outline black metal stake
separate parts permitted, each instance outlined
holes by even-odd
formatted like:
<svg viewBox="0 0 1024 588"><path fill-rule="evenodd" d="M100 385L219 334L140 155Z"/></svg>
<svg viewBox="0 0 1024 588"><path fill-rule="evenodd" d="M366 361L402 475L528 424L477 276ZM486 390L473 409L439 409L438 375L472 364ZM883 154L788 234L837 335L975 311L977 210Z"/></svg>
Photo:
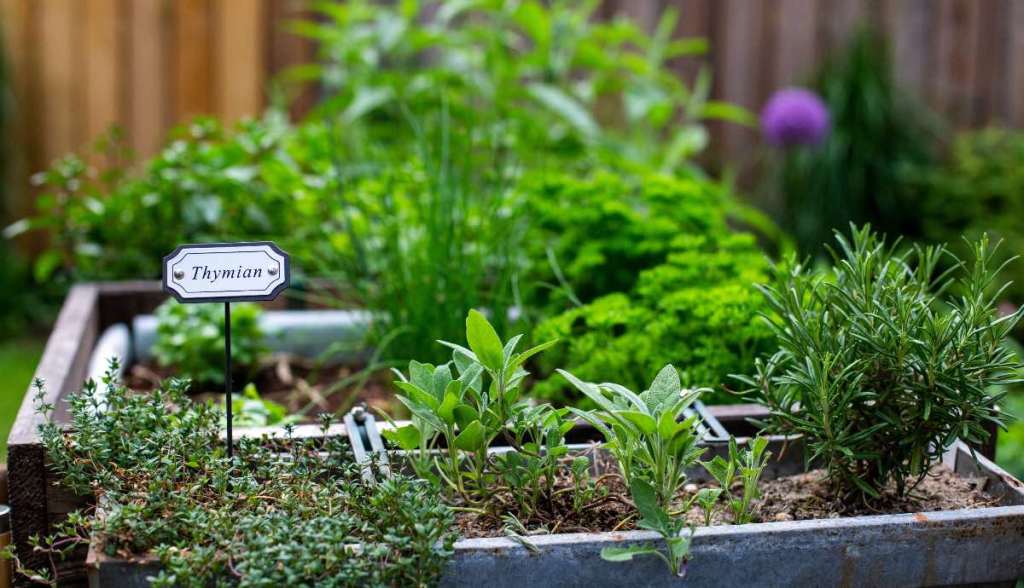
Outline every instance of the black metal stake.
<svg viewBox="0 0 1024 588"><path fill-rule="evenodd" d="M233 456L232 422L233 416L232 383L231 335L231 327L230 302L225 302L224 306L225 328L225 384L226 430L227 455L230 460Z"/></svg>

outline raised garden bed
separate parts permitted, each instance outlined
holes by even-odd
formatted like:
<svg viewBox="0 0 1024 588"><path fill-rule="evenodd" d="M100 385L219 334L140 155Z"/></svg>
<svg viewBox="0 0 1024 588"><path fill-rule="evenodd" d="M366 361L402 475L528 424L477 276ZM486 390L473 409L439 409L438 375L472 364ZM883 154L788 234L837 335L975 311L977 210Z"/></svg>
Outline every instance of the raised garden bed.
<svg viewBox="0 0 1024 588"><path fill-rule="evenodd" d="M980 479L993 504L978 508L827 519L768 522L698 528L693 537L692 558L684 580L675 579L656 558L641 557L628 564L604 561L599 554L604 547L656 542L659 535L646 531L630 531L531 535L525 543L504 537L484 537L459 540L444 578L444 585L618 585L642 581L648 585L727 585L746 584L771 585L901 585L1011 583L1024 572L1024 486L985 458L975 461L960 442L947 452L944 463L960 477ZM82 384L98 335L109 326L152 311L164 298L156 283L80 285L70 293L36 375L48 381L45 402L57 405L56 420L68 419L61 400ZM32 534L44 535L69 512L88 503L89 498L63 492L49 473L37 430L41 420L27 399L11 434L9 460L15 541L26 565L38 565L27 541ZM93 553L89 555L91 579L99 585L142 586L154 569L152 560L124 561ZM766 415L759 406L710 407L707 411L742 441L753 431L746 419ZM770 461L764 479L799 473L805 469L796 442L773 437L771 451L783 458ZM84 555L63 564L67 579L84 579ZM352 420L333 426L327 434L356 437ZM593 439L593 431L580 429L569 441ZM713 452L724 453L724 442L705 440ZM315 427L299 427L297 436L319 435ZM691 479L698 483L707 478L702 471L691 471ZM369 436L367 449L379 449L379 440Z"/></svg>
<svg viewBox="0 0 1024 588"><path fill-rule="evenodd" d="M658 534L646 531L530 535L528 544L505 537L460 539L443 577L442 586L459 587L482 586L622 586L641 582L646 586L793 586L797 585L838 586L860 585L909 586L987 584L1012 586L1024 570L1024 485L983 457L976 462L964 444L958 444L947 453L944 464L958 476L977 480L997 505L972 509L704 527L696 529L691 546L692 558L684 578L676 578L655 558L640 558L626 565L601 559L602 548L658 542ZM90 586L147 586L146 578L161 569L153 559L121 560L93 551L88 555ZM787 456L771 462L763 477L768 480L804 470L795 446L783 451L784 439L774 438L769 449ZM707 478L701 471L690 472L697 483ZM724 444L712 442L712 452L724 452Z"/></svg>

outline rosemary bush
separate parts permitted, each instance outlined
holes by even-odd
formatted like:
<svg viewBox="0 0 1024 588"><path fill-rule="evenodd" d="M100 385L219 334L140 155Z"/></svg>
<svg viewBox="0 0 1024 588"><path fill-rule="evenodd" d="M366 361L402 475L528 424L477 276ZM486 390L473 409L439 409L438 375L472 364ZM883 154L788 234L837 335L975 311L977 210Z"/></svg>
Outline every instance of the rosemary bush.
<svg viewBox="0 0 1024 588"><path fill-rule="evenodd" d="M1022 313L999 317L996 307L1002 288L991 288L1001 267L992 267L996 250L984 236L972 245L974 257L971 263L954 262L949 270L939 271L951 255L944 246L916 247L900 252L898 242L889 246L867 226L853 231L849 240L836 232L835 266L823 275L796 263L781 273L776 284L762 289L776 317L770 321L779 340L779 351L766 360L755 362L755 376L739 378L771 409L769 431L804 436L808 459L819 461L847 497L878 498L891 484L899 497L911 490L958 437L975 445L988 439L987 424L1004 425L1004 416L996 406L1003 394L994 388L1014 382L1018 363L1003 343ZM959 292L957 296L944 296L947 290Z"/></svg>
<svg viewBox="0 0 1024 588"><path fill-rule="evenodd" d="M164 570L152 581L155 586L287 586L428 585L437 581L451 547L451 515L425 483L398 476L375 485L364 483L343 437L308 440L285 439L279 452L265 439L239 439L234 460L226 459L219 433L219 411L213 404L192 403L184 394L188 382L173 380L149 394L138 395L109 380L103 395L92 382L69 398L73 426L68 430L50 421L41 428L42 439L57 474L68 488L83 495L99 492L100 514L90 509L73 513L55 536L39 540L37 547L51 556L51 570L21 570L31 578L56 584L57 558L90 540L109 556L153 554L160 558ZM54 407L38 404L47 414Z"/></svg>

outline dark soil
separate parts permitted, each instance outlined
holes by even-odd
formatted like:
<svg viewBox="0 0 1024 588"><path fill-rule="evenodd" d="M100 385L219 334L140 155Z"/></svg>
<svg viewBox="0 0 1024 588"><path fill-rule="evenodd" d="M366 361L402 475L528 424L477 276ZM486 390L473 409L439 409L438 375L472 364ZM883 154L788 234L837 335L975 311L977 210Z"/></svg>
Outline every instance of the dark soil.
<svg viewBox="0 0 1024 588"><path fill-rule="evenodd" d="M468 538L505 536L509 521L502 518L502 513L516 513L518 521L532 534L544 534L586 532L634 528L633 516L634 508L627 489L618 473L603 474L594 478L594 491L587 501L577 505L573 504L573 481L567 467L556 482L555 496L551 503L542 501L537 511L529 515L521 513L513 493L507 489L497 489L488 508L496 514L482 515L470 512L459 512L456 516L456 523L461 535ZM598 462L592 465L592 471L614 472L614 463L606 453L591 450L585 453Z"/></svg>
<svg viewBox="0 0 1024 588"><path fill-rule="evenodd" d="M905 497L899 498L891 491L870 504L859 502L839 501L825 478L823 469L761 483L762 496L759 502L759 516L764 521L818 519L865 515L907 513L979 508L996 505L999 500L985 492L986 478L966 478L957 475L946 467L941 465L933 468L930 474Z"/></svg>
<svg viewBox="0 0 1024 588"><path fill-rule="evenodd" d="M761 498L755 502L753 509L755 522L765 522L836 518L866 515L910 513L978 508L996 505L999 500L985 492L985 478L962 478L940 464L907 496L899 500L891 492L869 505L839 500L821 470L765 481L760 484ZM546 504L530 517L518 517L529 535L578 532L600 532L636 529L637 515L625 484L617 473L609 473L597 478L595 497L581 509L574 510L571 499L571 477L560 478L555 487L566 490L551 504ZM461 512L457 516L457 525L463 538L508 536L507 528L516 529L500 516ZM506 489L495 493L494 512L518 512L516 501ZM723 501L712 519L712 525L730 524L732 517ZM691 524L701 527L704 523L703 511L695 505L685 515ZM703 487L716 485L710 484L688 484L679 497L679 505ZM615 472L615 464L605 455L598 452L602 456L595 470Z"/></svg>
<svg viewBox="0 0 1024 588"><path fill-rule="evenodd" d="M234 376L238 389L251 382L255 385L261 397L281 404L292 414L302 413L312 423L318 413L327 412L336 414L343 413L356 404L362 403L371 408L377 408L400 418L404 413L402 405L396 401L391 387L392 375L383 371L363 377L363 366L342 364L321 365L308 359L285 355L276 355L255 369L251 375L239 374ZM154 361L132 365L125 375L125 384L133 390L146 391L153 389L162 379L176 375L173 369L159 366ZM214 398L219 399L224 395L221 390L204 390L200 388L192 390L195 399Z"/></svg>

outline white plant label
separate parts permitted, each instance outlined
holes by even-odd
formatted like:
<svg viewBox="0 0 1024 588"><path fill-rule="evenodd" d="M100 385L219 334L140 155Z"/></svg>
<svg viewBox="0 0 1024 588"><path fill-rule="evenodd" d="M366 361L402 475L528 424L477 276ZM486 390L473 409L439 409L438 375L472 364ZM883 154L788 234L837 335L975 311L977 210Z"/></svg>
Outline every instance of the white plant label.
<svg viewBox="0 0 1024 588"><path fill-rule="evenodd" d="M182 245L163 259L163 288L181 302L220 302L273 300L290 284L290 262L287 254L271 242L241 242Z"/></svg>

